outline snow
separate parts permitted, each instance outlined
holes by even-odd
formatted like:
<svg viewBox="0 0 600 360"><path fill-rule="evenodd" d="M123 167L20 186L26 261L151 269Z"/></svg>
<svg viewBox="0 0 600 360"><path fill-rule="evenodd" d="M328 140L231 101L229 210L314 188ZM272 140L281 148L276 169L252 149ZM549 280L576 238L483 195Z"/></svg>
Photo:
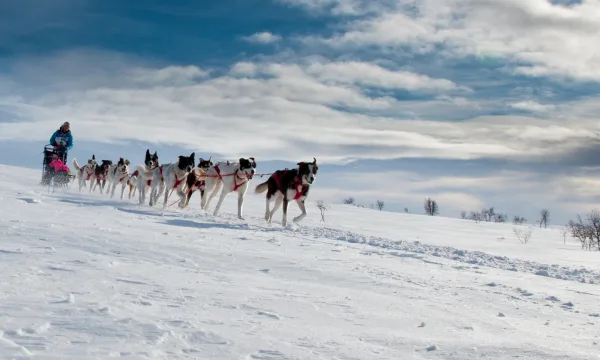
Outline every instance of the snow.
<svg viewBox="0 0 600 360"><path fill-rule="evenodd" d="M39 185L40 171L0 165L0 359L290 359L599 359L600 254L581 251L578 244L569 238L565 245L559 230L533 228L531 241L525 245L516 240L510 224L476 223L464 220L385 212L346 205L332 205L323 223L313 199L309 199L308 216L299 224L281 228L279 211L270 227L264 222L264 197L249 193L244 206L245 220L237 220L236 195L229 194L218 217L198 211L199 195L193 195L189 210L151 208L131 200L115 200L98 193L77 192L76 187L52 193ZM300 213L295 205L290 204L291 217ZM253 186L264 179L254 178Z"/></svg>

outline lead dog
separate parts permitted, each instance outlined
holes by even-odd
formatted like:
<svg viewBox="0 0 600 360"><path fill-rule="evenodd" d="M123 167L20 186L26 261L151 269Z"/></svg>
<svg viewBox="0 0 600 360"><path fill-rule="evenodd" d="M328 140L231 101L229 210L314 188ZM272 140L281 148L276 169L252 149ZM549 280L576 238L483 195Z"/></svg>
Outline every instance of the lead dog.
<svg viewBox="0 0 600 360"><path fill-rule="evenodd" d="M171 191L176 190L180 198L179 207L182 207L185 201L185 193L183 192L183 188L186 184L188 174L194 169L195 163L195 154L194 152L189 156L179 156L179 159L175 162L162 165L152 170L152 179L149 205L152 206L158 201L158 197L164 192L164 199L163 208L166 208L167 202ZM139 165L137 168L140 174L144 172L144 176L148 176L148 172L143 170Z"/></svg>
<svg viewBox="0 0 600 360"><path fill-rule="evenodd" d="M262 193L267 191L266 198L266 204L265 219L270 225L274 214L283 203L283 215L282 224L285 228L287 224L287 216L288 204L291 199L295 200L303 214L292 219L294 223L300 221L307 215L305 205L305 201L308 195L310 185L314 183L318 170L318 166L315 157L313 163L303 162L298 163L298 168L290 170L278 170L273 173L266 182L256 186L255 193ZM269 206L272 201L275 196L275 204L272 210L269 212Z"/></svg>
<svg viewBox="0 0 600 360"><path fill-rule="evenodd" d="M220 188L223 187L217 204L214 211L213 215L216 216L227 194L234 191L238 191L238 218L243 220L242 210L244 198L246 192L250 181L255 173L256 165L255 159L251 157L247 159L241 157L238 162L219 162L210 167L207 172L205 186L206 191L211 194L206 201L203 196L201 208L205 211Z"/></svg>
<svg viewBox="0 0 600 360"><path fill-rule="evenodd" d="M156 151L152 156L150 153L148 148L145 155L145 160L143 166L136 166L136 171L137 183L137 189L139 193L139 203L144 205L147 192L151 186L153 174L153 170L159 166L159 158Z"/></svg>
<svg viewBox="0 0 600 360"><path fill-rule="evenodd" d="M86 187L86 181L91 180L89 192L91 193L94 178L93 178L97 163L95 159L95 154L93 154L92 158L87 160L89 161L82 167L78 165L76 158L73 158L72 163L75 170L77 170L77 176L79 184L79 191L81 192L82 188Z"/></svg>
<svg viewBox="0 0 600 360"><path fill-rule="evenodd" d="M120 199L123 200L125 188L126 188L129 177L129 168L130 164L129 160L125 159L121 157L116 165L114 169L109 175L111 179L110 182L112 186L110 195L110 199L114 197L114 193L117 185L121 184L121 192Z"/></svg>

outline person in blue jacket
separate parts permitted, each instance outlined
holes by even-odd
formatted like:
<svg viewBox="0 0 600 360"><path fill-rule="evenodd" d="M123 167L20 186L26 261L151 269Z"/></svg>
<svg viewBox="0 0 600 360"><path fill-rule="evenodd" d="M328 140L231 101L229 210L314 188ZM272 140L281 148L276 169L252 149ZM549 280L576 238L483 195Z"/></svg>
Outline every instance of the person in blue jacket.
<svg viewBox="0 0 600 360"><path fill-rule="evenodd" d="M54 146L56 151L62 154L62 159L63 163L66 163L67 157L67 152L72 149L73 145L73 139L72 135L70 131L70 126L69 122L65 122L58 130L54 132L50 139L50 144Z"/></svg>

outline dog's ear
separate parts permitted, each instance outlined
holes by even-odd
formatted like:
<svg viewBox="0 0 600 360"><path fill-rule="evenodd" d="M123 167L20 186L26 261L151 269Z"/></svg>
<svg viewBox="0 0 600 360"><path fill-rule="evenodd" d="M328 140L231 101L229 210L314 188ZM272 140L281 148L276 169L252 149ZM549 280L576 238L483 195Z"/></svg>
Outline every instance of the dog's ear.
<svg viewBox="0 0 600 360"><path fill-rule="evenodd" d="M315 166L317 162L316 159L317 158L313 158L314 162L313 160L313 163Z"/></svg>
<svg viewBox="0 0 600 360"><path fill-rule="evenodd" d="M147 149L146 154L147 157L151 156L150 155L149 149Z"/></svg>
<svg viewBox="0 0 600 360"><path fill-rule="evenodd" d="M93 160L95 160L95 154L93 154L92 159Z"/></svg>
<svg viewBox="0 0 600 360"><path fill-rule="evenodd" d="M190 156L188 156L192 159L196 158L195 157L195 152L192 152Z"/></svg>

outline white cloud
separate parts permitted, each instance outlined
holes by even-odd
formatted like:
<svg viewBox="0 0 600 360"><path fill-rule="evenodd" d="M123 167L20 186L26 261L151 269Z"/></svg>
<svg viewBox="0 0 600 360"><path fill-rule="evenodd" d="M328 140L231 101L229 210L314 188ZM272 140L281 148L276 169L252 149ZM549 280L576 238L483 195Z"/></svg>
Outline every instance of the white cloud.
<svg viewBox="0 0 600 360"><path fill-rule="evenodd" d="M314 62L305 68L305 72L323 81L328 81L349 84L356 84L366 86L371 86L390 89L403 89L412 91L425 90L455 90L459 87L454 83L446 79L434 79L428 76L406 71L392 71L381 67L375 64L355 61L347 61L345 62Z"/></svg>
<svg viewBox="0 0 600 360"><path fill-rule="evenodd" d="M281 36L272 34L271 32L261 32L245 37L243 37L243 39L249 42L264 44L268 44L277 42L281 40Z"/></svg>
<svg viewBox="0 0 600 360"><path fill-rule="evenodd" d="M534 101L529 100L527 101L521 101L509 104L509 106L516 109L529 111L534 112L547 112L556 109L556 106L551 104L541 104Z"/></svg>
<svg viewBox="0 0 600 360"><path fill-rule="evenodd" d="M433 52L436 44L448 48L444 56L462 56L469 55L498 57L527 64L516 67L515 72L531 76L560 76L583 80L600 81L600 55L591 44L600 43L600 2L596 0L585 0L580 4L569 6L553 5L547 0L425 0L416 2L411 0L395 0L393 11L387 6L381 6L378 15L366 18L360 18L347 22L343 30L328 38L309 36L304 39L306 43L324 43L334 47L359 47L367 45L400 46L412 46L416 51ZM328 9L348 6L356 1L339 0L325 2Z"/></svg>
<svg viewBox="0 0 600 360"><path fill-rule="evenodd" d="M519 158L571 152L600 137L600 129L595 116L598 110L593 101L582 104L563 105L554 118L539 119L522 116L481 116L455 122L437 121L427 117L469 110L483 105L445 95L430 100L401 102L385 95L368 95L360 85L368 84L382 88L405 88L438 92L455 91L459 86L446 80L385 69L376 65L354 62L336 62L306 59L297 63L242 62L231 66L230 75L213 76L205 69L172 66L153 68L145 63L141 68L128 60L110 61L94 62L96 54L87 61L77 60L78 68L65 68L61 62L44 60L45 69L54 76L38 78L40 82L11 89L11 96L0 96L0 110L23 120L17 123L0 123L0 139L46 140L48 133L64 120L72 121L78 141L119 141L134 140L171 144L235 157L251 154L258 158L294 160L313 155L322 160L343 162L354 159L390 159L400 157L430 157L452 159L471 159L483 157L506 157ZM81 75L69 79L70 86L41 91L57 81L64 73ZM39 67L34 61L22 66L19 74L27 74L27 66L37 73ZM577 118L560 118L566 114L578 114ZM110 71L102 67L105 62L110 63Z"/></svg>
<svg viewBox="0 0 600 360"><path fill-rule="evenodd" d="M176 85L189 84L194 82L209 75L209 72L201 69L195 66L168 66L160 69L142 68L136 68L131 71L131 79L136 82L154 85L158 84L171 85Z"/></svg>

